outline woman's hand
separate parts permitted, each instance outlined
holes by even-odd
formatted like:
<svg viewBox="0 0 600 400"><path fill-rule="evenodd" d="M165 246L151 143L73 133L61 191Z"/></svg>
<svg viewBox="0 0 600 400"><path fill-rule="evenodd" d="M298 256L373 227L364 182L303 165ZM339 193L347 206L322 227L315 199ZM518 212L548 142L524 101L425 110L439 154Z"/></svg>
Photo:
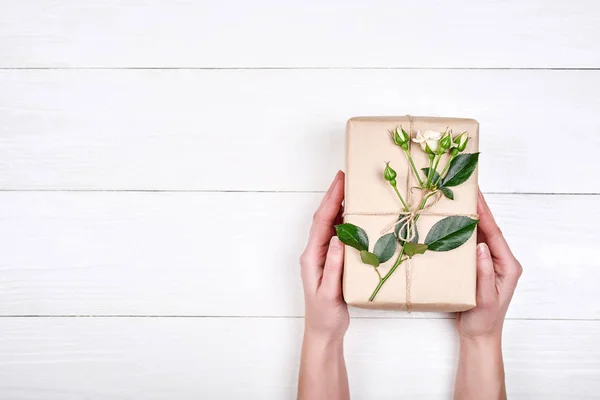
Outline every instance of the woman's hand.
<svg viewBox="0 0 600 400"><path fill-rule="evenodd" d="M344 195L344 173L338 172L315 214L307 245L300 259L305 301L305 329L300 366L298 393L298 400L349 400L349 388L343 352L343 338L349 325L349 316L347 306L342 297L343 245L334 235L334 224L341 222L342 203Z"/></svg>
<svg viewBox="0 0 600 400"><path fill-rule="evenodd" d="M491 400L506 399L506 393L501 343L503 322L522 270L520 263L515 258L495 221L483 195L479 191L478 212L480 219L478 226L477 271L476 307L457 316L457 328L460 339L460 357L456 380L454 398L458 400L474 399L479 400Z"/></svg>
<svg viewBox="0 0 600 400"><path fill-rule="evenodd" d="M478 212L480 219L478 226L477 266L477 306L471 310L458 314L457 321L458 332L461 338L468 340L483 338L494 338L500 341L504 318L516 287L518 280L522 273L522 267L512 253L482 194L479 191Z"/></svg>
<svg viewBox="0 0 600 400"><path fill-rule="evenodd" d="M336 175L330 187L314 215L307 246L300 258L302 280L304 289L305 305L305 332L311 335L329 339L339 339L343 337L349 325L349 316L347 306L342 297L342 280L344 249L342 244L335 235L334 224L341 223L342 203L344 196L344 174L340 171Z"/></svg>

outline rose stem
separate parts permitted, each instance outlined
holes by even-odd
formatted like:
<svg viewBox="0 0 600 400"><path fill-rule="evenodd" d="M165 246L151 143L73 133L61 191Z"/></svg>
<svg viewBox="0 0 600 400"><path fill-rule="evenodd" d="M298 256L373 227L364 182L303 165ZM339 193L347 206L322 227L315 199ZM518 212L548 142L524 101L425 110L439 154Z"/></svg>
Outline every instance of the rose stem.
<svg viewBox="0 0 600 400"><path fill-rule="evenodd" d="M381 282L382 278L381 274L378 269L378 267L374 267L374 268L376 272L379 277L379 278Z"/></svg>
<svg viewBox="0 0 600 400"><path fill-rule="evenodd" d="M393 188L400 200L403 206L405 211L408 212L409 212L409 209L403 198L399 192L396 185L392 185Z"/></svg>
<svg viewBox="0 0 600 400"><path fill-rule="evenodd" d="M428 176L426 185L428 189L429 188L435 171L437 167L437 164L434 168L435 161L433 161L437 159L439 163L439 156L435 155L434 156L430 158L430 164Z"/></svg>
<svg viewBox="0 0 600 400"><path fill-rule="evenodd" d="M376 296L383 285L395 271L402 262L407 259L402 259L404 252L404 247L407 242L404 242L398 257L390 270L382 279L381 277L377 286L370 297L369 302L373 302ZM418 209L419 211L423 209L428 199L432 196L432 192L424 197ZM414 219L415 225L420 215L421 214L417 214Z"/></svg>
<svg viewBox="0 0 600 400"><path fill-rule="evenodd" d="M439 163L442 157L442 155L438 155L434 166L434 170L432 174L432 181L433 181L433 177L434 177L436 172L439 165Z"/></svg>
<svg viewBox="0 0 600 400"><path fill-rule="evenodd" d="M455 157L454 155L451 155L444 168L440 174L439 175L438 180L433 184L436 185L439 183L439 182L444 176L449 168L450 164Z"/></svg>
<svg viewBox="0 0 600 400"><path fill-rule="evenodd" d="M412 156L409 151L410 150L405 150L407 157L417 180L421 188L424 188L424 186L423 182L420 177L417 169L412 158Z"/></svg>

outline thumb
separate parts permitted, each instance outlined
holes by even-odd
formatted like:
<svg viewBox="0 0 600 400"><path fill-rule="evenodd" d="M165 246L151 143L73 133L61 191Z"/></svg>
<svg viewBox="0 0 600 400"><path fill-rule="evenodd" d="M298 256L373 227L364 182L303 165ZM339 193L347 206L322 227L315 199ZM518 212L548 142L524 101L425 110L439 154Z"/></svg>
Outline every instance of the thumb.
<svg viewBox="0 0 600 400"><path fill-rule="evenodd" d="M342 244L336 236L333 236L330 241L325 263L322 280L320 288L328 297L335 298L341 296L341 291L343 267L344 255Z"/></svg>
<svg viewBox="0 0 600 400"><path fill-rule="evenodd" d="M486 308L496 303L498 296L496 285L496 280L493 262L491 256L489 249L486 243L481 243L477 245L477 279L476 298L478 307Z"/></svg>

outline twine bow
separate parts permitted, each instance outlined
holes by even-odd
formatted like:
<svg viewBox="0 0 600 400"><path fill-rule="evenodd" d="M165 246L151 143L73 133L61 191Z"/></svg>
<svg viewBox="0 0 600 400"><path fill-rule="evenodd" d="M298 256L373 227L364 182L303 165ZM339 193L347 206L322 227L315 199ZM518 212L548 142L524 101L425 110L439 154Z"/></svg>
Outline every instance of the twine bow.
<svg viewBox="0 0 600 400"><path fill-rule="evenodd" d="M405 215L395 222L389 225L380 232L384 234L395 228L398 224L402 224L398 230L397 236L400 241L410 242L415 238L417 233L416 226L416 220L418 215L431 208L441 200L441 192L436 190L428 195L422 195L421 200L417 203L420 204L426 196L428 196L427 200L432 197L435 199L430 203L426 203L424 207L420 209L415 209L408 211L399 212L398 215ZM424 213L427 215L450 216L455 214L437 213Z"/></svg>

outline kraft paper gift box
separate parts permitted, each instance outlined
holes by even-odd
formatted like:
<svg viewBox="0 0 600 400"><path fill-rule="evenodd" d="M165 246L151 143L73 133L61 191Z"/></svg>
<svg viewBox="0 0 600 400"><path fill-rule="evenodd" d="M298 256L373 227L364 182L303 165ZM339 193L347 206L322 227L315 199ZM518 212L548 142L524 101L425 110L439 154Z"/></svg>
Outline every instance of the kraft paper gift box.
<svg viewBox="0 0 600 400"><path fill-rule="evenodd" d="M346 172L344 222L358 225L364 229L370 238L378 238L396 222L403 209L393 189L382 176L387 161L397 172L397 187L407 203L412 204L419 199L418 183L403 150L393 143L389 131L400 125L414 138L418 130L432 130L444 132L448 127L455 133L467 131L470 138L464 153L474 153L478 151L479 123L473 119L405 116L401 117L359 117L350 119L347 124L346 141ZM343 293L345 301L352 306L374 309L457 312L467 310L476 305L476 229L470 238L461 246L450 251L440 252L428 251L402 263L384 284L373 301L368 300L379 282L377 274L372 267L363 263L357 250L345 245L345 263L343 279ZM424 237L433 225L445 215L472 215L476 220L478 191L477 168L467 181L453 188L454 201L441 196L440 200L422 213L417 222L417 229L420 237ZM429 158L419 145L411 141L411 154L418 170L429 166ZM378 268L383 276L387 273L400 250L398 245L396 253L389 262L383 264ZM448 155L441 159L440 165L445 165Z"/></svg>

